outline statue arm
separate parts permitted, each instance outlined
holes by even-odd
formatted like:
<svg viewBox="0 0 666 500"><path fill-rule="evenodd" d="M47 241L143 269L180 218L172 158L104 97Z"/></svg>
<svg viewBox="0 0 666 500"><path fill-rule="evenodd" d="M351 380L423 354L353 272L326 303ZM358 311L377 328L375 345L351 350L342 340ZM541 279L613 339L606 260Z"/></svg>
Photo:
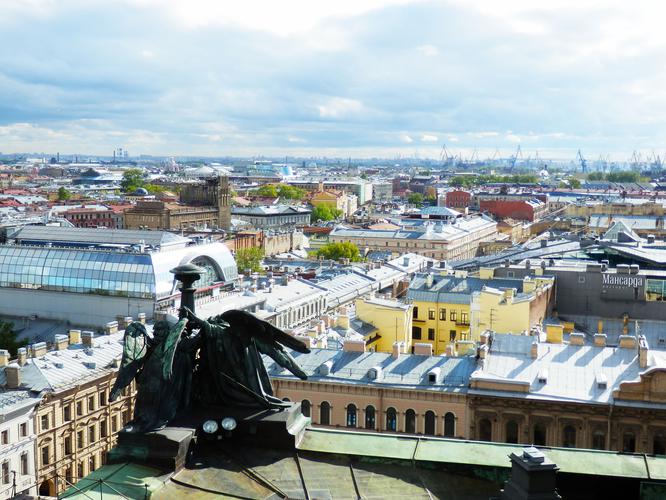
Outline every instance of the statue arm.
<svg viewBox="0 0 666 500"><path fill-rule="evenodd" d="M307 376L303 370L298 365L295 359L280 345L276 343L267 344L258 339L255 339L255 344L259 352L267 355L273 359L277 364L288 370L293 374L302 380L306 380Z"/></svg>
<svg viewBox="0 0 666 500"><path fill-rule="evenodd" d="M148 349L148 342L149 338L144 325L138 322L133 322L126 328L123 341L123 353L120 368L113 387L110 394L109 400L113 401L117 399L123 389L129 385L143 365Z"/></svg>

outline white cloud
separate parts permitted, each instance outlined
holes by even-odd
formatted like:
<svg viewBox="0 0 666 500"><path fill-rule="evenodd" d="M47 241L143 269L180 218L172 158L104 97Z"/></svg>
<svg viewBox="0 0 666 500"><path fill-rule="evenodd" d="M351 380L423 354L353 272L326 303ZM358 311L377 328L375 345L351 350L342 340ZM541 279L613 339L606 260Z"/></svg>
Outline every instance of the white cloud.
<svg viewBox="0 0 666 500"><path fill-rule="evenodd" d="M329 118L338 119L348 117L359 114L363 109L363 105L359 100L337 97L327 99L326 103L316 106L319 112L319 116L323 118Z"/></svg>
<svg viewBox="0 0 666 500"><path fill-rule="evenodd" d="M516 144L521 142L521 137L515 134L510 133L506 135L505 138L508 142L515 143L517 143Z"/></svg>
<svg viewBox="0 0 666 500"><path fill-rule="evenodd" d="M448 142L458 142L461 140L456 136L449 136L447 139Z"/></svg>
<svg viewBox="0 0 666 500"><path fill-rule="evenodd" d="M142 49L139 53L140 56L144 58L149 59L153 58L155 55L153 51L146 49Z"/></svg>
<svg viewBox="0 0 666 500"><path fill-rule="evenodd" d="M302 143L306 142L306 140L302 138L293 136L289 136L286 140L290 143Z"/></svg>
<svg viewBox="0 0 666 500"><path fill-rule="evenodd" d="M417 51L421 52L422 54L426 56L431 57L435 56L439 54L439 50L436 46L428 44L426 44L417 47Z"/></svg>
<svg viewBox="0 0 666 500"><path fill-rule="evenodd" d="M421 138L421 142L436 142L438 141L438 137L434 135L424 134Z"/></svg>
<svg viewBox="0 0 666 500"><path fill-rule="evenodd" d="M406 134L404 134L400 137L402 141L402 142L409 143L413 143L414 141L412 137Z"/></svg>

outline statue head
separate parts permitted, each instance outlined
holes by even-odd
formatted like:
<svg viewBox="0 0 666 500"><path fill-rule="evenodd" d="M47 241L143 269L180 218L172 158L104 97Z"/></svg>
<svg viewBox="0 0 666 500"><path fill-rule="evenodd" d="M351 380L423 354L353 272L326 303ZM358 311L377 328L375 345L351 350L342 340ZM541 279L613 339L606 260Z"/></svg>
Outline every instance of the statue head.
<svg viewBox="0 0 666 500"><path fill-rule="evenodd" d="M158 343L165 339L169 333L170 327L169 323L165 320L160 320L155 322L153 328L153 341Z"/></svg>

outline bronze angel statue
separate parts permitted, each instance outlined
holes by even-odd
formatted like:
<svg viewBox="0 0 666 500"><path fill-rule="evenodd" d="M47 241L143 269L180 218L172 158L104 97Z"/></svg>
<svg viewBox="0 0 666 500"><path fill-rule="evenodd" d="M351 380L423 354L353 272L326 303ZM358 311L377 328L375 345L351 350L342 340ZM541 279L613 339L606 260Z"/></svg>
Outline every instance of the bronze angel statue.
<svg viewBox="0 0 666 500"><path fill-rule="evenodd" d="M155 322L153 337L148 336L144 325L134 322L126 329L123 356L119 373L110 397L112 402L133 379L137 380L137 393L134 418L126 430L141 432L158 429L194 405L209 406L234 406L278 410L290 406L275 396L261 355L267 355L301 379L308 378L284 346L301 353L310 352L305 344L268 323L244 311L233 310L207 320L199 319L190 309L182 308L180 321L172 325L164 321Z"/></svg>

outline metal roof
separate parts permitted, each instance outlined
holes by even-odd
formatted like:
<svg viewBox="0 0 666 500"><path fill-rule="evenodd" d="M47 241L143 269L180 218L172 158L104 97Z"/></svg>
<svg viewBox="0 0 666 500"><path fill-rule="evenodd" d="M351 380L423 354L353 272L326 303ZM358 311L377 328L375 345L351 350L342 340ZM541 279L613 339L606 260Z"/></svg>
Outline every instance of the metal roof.
<svg viewBox="0 0 666 500"><path fill-rule="evenodd" d="M54 226L46 226L28 225L20 229L13 237L16 241L54 243L75 243L133 245L145 244L151 246L162 246L187 243L191 240L175 234L163 231L134 230L93 228L77 228Z"/></svg>

